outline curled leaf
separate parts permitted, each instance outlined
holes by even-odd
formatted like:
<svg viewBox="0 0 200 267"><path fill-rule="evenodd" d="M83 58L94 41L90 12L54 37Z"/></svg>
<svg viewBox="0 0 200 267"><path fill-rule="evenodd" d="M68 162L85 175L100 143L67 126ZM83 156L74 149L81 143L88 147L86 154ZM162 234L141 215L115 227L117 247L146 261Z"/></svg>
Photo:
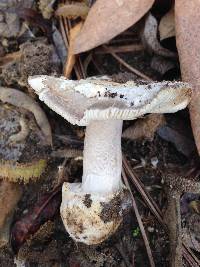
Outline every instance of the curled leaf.
<svg viewBox="0 0 200 267"><path fill-rule="evenodd" d="M59 186L50 192L46 193L36 202L34 206L30 207L28 213L16 222L13 227L11 233L11 243L13 248L15 252L17 252L23 243L32 235L37 232L37 231L40 227L42 225L48 220L52 220L55 215L58 211L61 203L61 186Z"/></svg>
<svg viewBox="0 0 200 267"><path fill-rule="evenodd" d="M7 180L11 182L15 182L22 181L25 183L27 183L31 180L36 180L34 179L39 178L44 171L46 167L47 163L47 161L43 159L40 160L31 162L32 163L18 163L10 161L0 161L0 168L1 172L0 173L0 177L5 180Z"/></svg>
<svg viewBox="0 0 200 267"><path fill-rule="evenodd" d="M168 38L175 36L175 26L174 11L174 7L172 7L162 18L159 25L159 29L160 39L161 41Z"/></svg>
<svg viewBox="0 0 200 267"><path fill-rule="evenodd" d="M142 138L148 139L149 140L153 140L154 136L155 133L157 129L166 123L165 120L164 115L160 114L149 114L151 115L147 115L144 119L139 119L136 123L125 130L122 135L123 138L134 140Z"/></svg>
<svg viewBox="0 0 200 267"><path fill-rule="evenodd" d="M66 17L70 19L74 19L78 17L82 17L80 18L84 19L86 18L89 11L89 7L83 2L74 2L70 3L69 5L69 3L59 6L55 13L57 16L61 16Z"/></svg>
<svg viewBox="0 0 200 267"><path fill-rule="evenodd" d="M33 113L35 117L37 123L41 130L45 136L48 145L52 144L52 138L51 129L47 118L45 114L38 104L30 97L24 93L18 90L9 88L1 87L0 88L0 100L4 103L8 103L18 107L26 109Z"/></svg>
<svg viewBox="0 0 200 267"><path fill-rule="evenodd" d="M144 29L142 33L142 40L144 45L147 49L149 52L154 53L161 56L167 57L171 57L173 58L177 56L176 53L173 52L163 47L162 47L157 38L157 36L158 24L156 18L152 15L150 14L146 17Z"/></svg>
<svg viewBox="0 0 200 267"><path fill-rule="evenodd" d="M195 151L195 145L192 139L189 138L183 134L184 133L167 125L164 125L164 126L159 129L158 128L158 133L161 138L167 141L173 143L177 150L183 154L188 157L192 154L191 153Z"/></svg>
<svg viewBox="0 0 200 267"><path fill-rule="evenodd" d="M199 15L200 13L200 1L196 0L184 1L176 0L175 5L175 12L176 34L176 42L179 55L182 79L191 83L193 90L192 99L189 107L191 122L192 127L195 140L199 154L200 154L200 91L200 87L199 89L200 81L200 25Z"/></svg>
<svg viewBox="0 0 200 267"><path fill-rule="evenodd" d="M97 0L93 5L90 10L87 17L82 29L80 33L77 37L75 41L74 49L74 53L77 54L88 50L107 42L131 26L139 20L151 7L154 1L155 0L129 0L123 1L119 0L115 1Z"/></svg>

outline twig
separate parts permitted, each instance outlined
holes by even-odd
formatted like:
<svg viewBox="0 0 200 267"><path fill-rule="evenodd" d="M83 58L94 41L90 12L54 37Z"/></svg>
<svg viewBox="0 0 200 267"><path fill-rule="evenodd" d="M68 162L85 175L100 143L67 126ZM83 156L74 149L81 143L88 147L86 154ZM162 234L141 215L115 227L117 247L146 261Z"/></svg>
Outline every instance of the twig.
<svg viewBox="0 0 200 267"><path fill-rule="evenodd" d="M61 34L62 34L65 45L68 50L69 47L69 36L70 28L72 27L71 22L69 19L63 17L59 17L59 21L61 30ZM86 77L82 63L79 56L76 56L76 62L74 66L74 70L77 77L77 79L81 79ZM64 66L64 71L66 68L66 66ZM67 59L66 62L67 64Z"/></svg>
<svg viewBox="0 0 200 267"><path fill-rule="evenodd" d="M66 34L64 25L63 20L60 16L59 18L59 22L62 36L65 44L66 48L68 48L69 42L68 37L67 39L67 34Z"/></svg>
<svg viewBox="0 0 200 267"><path fill-rule="evenodd" d="M108 46L109 49L112 49L112 52L115 53L123 53L132 52L136 52L144 50L144 48L142 44L132 44L130 45L113 46ZM100 48L98 48L93 52L96 54L101 54L110 53L110 52L104 49L103 50L100 46Z"/></svg>
<svg viewBox="0 0 200 267"><path fill-rule="evenodd" d="M162 217L162 213L154 201L149 194L144 188L144 187L141 182L138 178L133 172L129 166L129 165L124 155L123 157L123 164L126 172L127 172L131 179L133 183L136 187L139 192L149 208L150 208L151 211L162 225L166 227L165 223L164 222Z"/></svg>
<svg viewBox="0 0 200 267"><path fill-rule="evenodd" d="M139 225L140 229L144 242L148 256L151 267L155 267L155 265L152 254L148 239L146 235L146 233L140 216L135 199L133 195L126 176L124 169L122 171L122 176L126 185L126 186L129 190L131 194L132 202L135 214Z"/></svg>
<svg viewBox="0 0 200 267"><path fill-rule="evenodd" d="M107 51L119 62L129 70L137 75L142 78L148 81L152 81L152 79L138 70L134 68L131 66L120 57L113 52L112 49L104 45L103 44L103 48Z"/></svg>
<svg viewBox="0 0 200 267"><path fill-rule="evenodd" d="M51 155L52 157L65 158L74 158L81 157L83 155L83 151L78 149L75 149L68 148L64 149L59 149L52 152Z"/></svg>
<svg viewBox="0 0 200 267"><path fill-rule="evenodd" d="M119 39L114 39L109 42L109 44L113 45L114 44L118 44L125 43L125 44L129 43L133 43L133 38L134 36L131 38L127 36L127 37Z"/></svg>
<svg viewBox="0 0 200 267"><path fill-rule="evenodd" d="M130 262L128 256L123 249L123 246L121 244L117 243L118 244L115 244L116 249L117 249L124 261L126 266L129 267L130 266Z"/></svg>
<svg viewBox="0 0 200 267"><path fill-rule="evenodd" d="M68 145L81 147L82 145L83 147L84 142L81 140L75 137L68 135L53 135L64 143Z"/></svg>
<svg viewBox="0 0 200 267"><path fill-rule="evenodd" d="M183 243L183 249L182 247L183 256L185 259L190 265L190 266L194 267L198 267L200 266L200 262L199 260L189 248Z"/></svg>
<svg viewBox="0 0 200 267"><path fill-rule="evenodd" d="M104 73L103 70L95 60L96 59L92 58L92 62L99 73L100 74L102 75Z"/></svg>

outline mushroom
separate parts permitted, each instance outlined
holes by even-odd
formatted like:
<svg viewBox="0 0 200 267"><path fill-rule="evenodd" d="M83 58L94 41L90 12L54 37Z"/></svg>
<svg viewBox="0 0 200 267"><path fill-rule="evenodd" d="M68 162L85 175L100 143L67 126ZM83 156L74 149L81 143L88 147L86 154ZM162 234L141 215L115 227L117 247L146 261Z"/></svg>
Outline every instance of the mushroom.
<svg viewBox="0 0 200 267"><path fill-rule="evenodd" d="M153 83L140 82L136 83L132 81L123 84L117 83L106 77L98 78L95 77L77 81L68 80L63 77L59 78L47 76L34 76L29 78L29 83L39 96L40 100L44 101L48 106L71 123L86 127L84 146L83 167L83 172L82 183L64 183L62 190L61 216L66 229L71 237L76 241L88 244L96 244L103 241L116 231L122 220L123 212L127 210L130 202L127 196L127 191L121 180L122 159L121 146L121 137L123 120L132 120L142 116L147 113L162 113L175 112L186 107L189 102L191 95L191 89L187 83L177 82L151 82Z"/></svg>

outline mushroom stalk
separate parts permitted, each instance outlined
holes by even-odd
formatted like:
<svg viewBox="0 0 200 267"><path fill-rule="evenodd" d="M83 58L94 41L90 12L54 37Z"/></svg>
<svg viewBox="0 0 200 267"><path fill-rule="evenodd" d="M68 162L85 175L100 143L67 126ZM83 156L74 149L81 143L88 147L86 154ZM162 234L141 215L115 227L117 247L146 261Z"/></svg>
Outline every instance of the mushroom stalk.
<svg viewBox="0 0 200 267"><path fill-rule="evenodd" d="M86 133L84 145L83 173L82 182L82 190L86 193L98 193L103 194L114 193L122 189L121 173L122 165L121 140L122 128L123 120L114 120L96 121L98 120L90 122L86 129Z"/></svg>
<svg viewBox="0 0 200 267"><path fill-rule="evenodd" d="M121 148L121 143L122 121L127 120L135 119L149 113L158 113L175 112L186 107L189 102L191 95L191 90L188 84L179 82L158 82L148 83L129 81L126 83L117 83L106 77L91 77L87 79L78 81L66 80L62 77L58 78L47 76L37 76L29 78L29 83L39 95L40 99L56 112L73 124L83 126L87 125L85 141L82 183L63 183L62 192L61 216L66 229L71 237L76 241L85 243L89 245L101 243L108 237L115 232L122 220L123 216L123 212L127 212L130 206L130 200L128 192L122 183L121 178L122 161Z"/></svg>

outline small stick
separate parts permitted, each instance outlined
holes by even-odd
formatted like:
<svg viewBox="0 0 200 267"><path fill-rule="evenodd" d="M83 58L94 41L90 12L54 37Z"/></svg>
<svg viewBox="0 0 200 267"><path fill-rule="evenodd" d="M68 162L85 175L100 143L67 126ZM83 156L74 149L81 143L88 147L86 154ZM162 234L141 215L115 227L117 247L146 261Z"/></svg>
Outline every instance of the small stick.
<svg viewBox="0 0 200 267"><path fill-rule="evenodd" d="M131 194L132 202L135 214L140 228L145 245L149 260L151 267L155 267L155 265L152 254L148 239L146 235L145 229L140 216L135 199L133 195L126 176L124 169L122 169L122 175L126 186L130 192Z"/></svg>
<svg viewBox="0 0 200 267"><path fill-rule="evenodd" d="M148 81L152 81L152 79L138 70L134 68L131 66L120 57L113 52L112 49L111 49L108 47L104 45L103 44L103 48L107 51L119 62L128 69L132 72L139 76L140 77Z"/></svg>
<svg viewBox="0 0 200 267"><path fill-rule="evenodd" d="M109 49L112 49L112 52L115 53L121 53L136 52L144 50L144 48L142 44L131 44L133 45L129 45L113 46L108 46ZM110 53L110 52L106 50L106 51L100 47L101 48L97 48L94 52L96 54L105 54Z"/></svg>
<svg viewBox="0 0 200 267"><path fill-rule="evenodd" d="M129 165L124 155L123 157L123 164L126 171L129 175L133 183L136 187L138 191L139 191L147 205L150 209L151 211L162 225L165 226L165 224L162 217L162 213L154 201L148 193L144 188L143 185L136 175L133 172L129 166Z"/></svg>
<svg viewBox="0 0 200 267"><path fill-rule="evenodd" d="M72 158L81 157L83 155L83 151L78 149L73 149L67 148L65 149L61 149L53 151L51 154L52 157L57 157L64 158L64 157L68 158Z"/></svg>

